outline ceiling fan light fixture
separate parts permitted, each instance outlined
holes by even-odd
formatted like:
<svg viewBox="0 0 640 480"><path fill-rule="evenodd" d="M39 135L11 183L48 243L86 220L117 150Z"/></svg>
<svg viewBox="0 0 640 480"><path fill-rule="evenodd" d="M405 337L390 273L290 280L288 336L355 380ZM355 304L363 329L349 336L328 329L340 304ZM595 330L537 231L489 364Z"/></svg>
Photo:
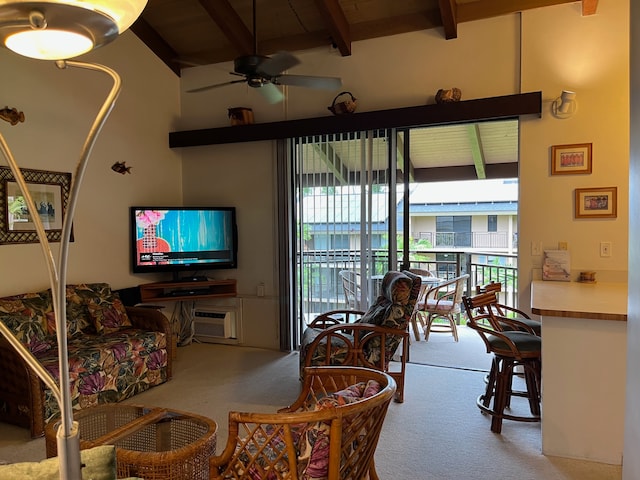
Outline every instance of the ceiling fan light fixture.
<svg viewBox="0 0 640 480"><path fill-rule="evenodd" d="M147 0L94 0L90 1L70 0L46 1L0 0L0 40L3 46L21 55L36 59L53 60L64 60L78 56L113 41L121 33L128 29L139 16L146 5Z"/></svg>

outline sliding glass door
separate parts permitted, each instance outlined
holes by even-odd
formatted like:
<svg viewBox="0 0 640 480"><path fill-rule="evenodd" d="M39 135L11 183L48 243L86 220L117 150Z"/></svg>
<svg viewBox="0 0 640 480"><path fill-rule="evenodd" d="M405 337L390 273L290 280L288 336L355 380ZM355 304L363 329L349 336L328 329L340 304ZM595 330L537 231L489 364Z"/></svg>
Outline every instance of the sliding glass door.
<svg viewBox="0 0 640 480"><path fill-rule="evenodd" d="M396 231L396 191L389 186L396 184L395 157L394 142L388 140L393 131L383 130L298 138L292 141L293 213L295 217L294 250L296 287L294 292L298 327L302 328L319 313L347 307L366 309L376 294L382 274L397 264L395 243Z"/></svg>

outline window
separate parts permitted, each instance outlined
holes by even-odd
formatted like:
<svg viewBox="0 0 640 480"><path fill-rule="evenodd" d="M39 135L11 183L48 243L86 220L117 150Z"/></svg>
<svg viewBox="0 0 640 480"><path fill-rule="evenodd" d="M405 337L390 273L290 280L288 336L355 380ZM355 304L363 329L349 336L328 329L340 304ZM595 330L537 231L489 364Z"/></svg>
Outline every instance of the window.
<svg viewBox="0 0 640 480"><path fill-rule="evenodd" d="M471 216L436 216L436 247L470 247L472 243L471 224Z"/></svg>
<svg viewBox="0 0 640 480"><path fill-rule="evenodd" d="M489 215L488 218L488 223L487 228L488 232L497 232L497 215Z"/></svg>

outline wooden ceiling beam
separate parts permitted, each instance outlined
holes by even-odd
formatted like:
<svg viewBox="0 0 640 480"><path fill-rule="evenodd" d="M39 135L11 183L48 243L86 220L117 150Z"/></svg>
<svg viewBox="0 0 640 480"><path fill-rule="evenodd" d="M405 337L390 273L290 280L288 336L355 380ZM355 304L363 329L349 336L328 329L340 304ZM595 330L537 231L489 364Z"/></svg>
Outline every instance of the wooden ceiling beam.
<svg viewBox="0 0 640 480"><path fill-rule="evenodd" d="M597 13L598 0L582 0L582 15L584 16L593 15Z"/></svg>
<svg viewBox="0 0 640 480"><path fill-rule="evenodd" d="M131 27L131 31L162 61L179 77L181 74L181 65L178 59L179 56L150 25L150 24L140 16Z"/></svg>
<svg viewBox="0 0 640 480"><path fill-rule="evenodd" d="M252 33L247 27L227 0L199 0L199 2L207 12L211 18L217 25L240 55L250 55L254 53L255 39Z"/></svg>
<svg viewBox="0 0 640 480"><path fill-rule="evenodd" d="M457 5L455 0L439 0L440 12L444 29L445 38L448 40L457 38Z"/></svg>
<svg viewBox="0 0 640 480"><path fill-rule="evenodd" d="M469 136L469 142L473 161L476 173L478 179L486 179L486 162L483 149L479 125L476 123L467 125L467 129Z"/></svg>
<svg viewBox="0 0 640 480"><path fill-rule="evenodd" d="M485 0L481 1L463 3L457 5L458 23L490 18L524 11L531 9L539 8L568 3L576 3L576 0L519 0L517 3L512 0ZM595 0L583 0L583 2L591 2Z"/></svg>
<svg viewBox="0 0 640 480"><path fill-rule="evenodd" d="M338 0L316 0L316 4L331 35L332 39L342 56L351 56L351 45L350 26L342 8L339 4Z"/></svg>

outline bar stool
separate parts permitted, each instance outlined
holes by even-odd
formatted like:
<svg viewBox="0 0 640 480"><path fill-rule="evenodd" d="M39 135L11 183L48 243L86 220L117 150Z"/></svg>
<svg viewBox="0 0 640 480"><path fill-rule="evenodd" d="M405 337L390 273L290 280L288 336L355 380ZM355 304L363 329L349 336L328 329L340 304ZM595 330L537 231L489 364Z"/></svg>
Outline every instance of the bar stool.
<svg viewBox="0 0 640 480"><path fill-rule="evenodd" d="M484 394L478 397L477 404L481 411L492 416L491 431L495 433L501 433L503 419L518 421L540 422L541 348L541 338L533 333L530 328L520 330L515 328L508 331L502 331L501 323L516 321L503 317L497 317L489 305L498 301L495 292L488 292L470 297L464 296L462 300L468 317L467 326L477 331L483 340L488 353L493 353L492 364ZM511 406L511 396L522 396L528 399L530 415L515 415L504 411ZM519 365L523 368L526 390L519 392L512 389L514 368Z"/></svg>
<svg viewBox="0 0 640 480"><path fill-rule="evenodd" d="M514 307L498 303L498 298L499 294L502 290L502 283L493 281L487 284L476 286L476 294L495 292L496 294L496 303L491 305L496 315L503 317L513 318L529 326L537 336L541 336L541 322L530 318L526 313ZM515 329L506 323L501 323L501 330L511 330ZM521 330L523 329L517 326L516 330Z"/></svg>

